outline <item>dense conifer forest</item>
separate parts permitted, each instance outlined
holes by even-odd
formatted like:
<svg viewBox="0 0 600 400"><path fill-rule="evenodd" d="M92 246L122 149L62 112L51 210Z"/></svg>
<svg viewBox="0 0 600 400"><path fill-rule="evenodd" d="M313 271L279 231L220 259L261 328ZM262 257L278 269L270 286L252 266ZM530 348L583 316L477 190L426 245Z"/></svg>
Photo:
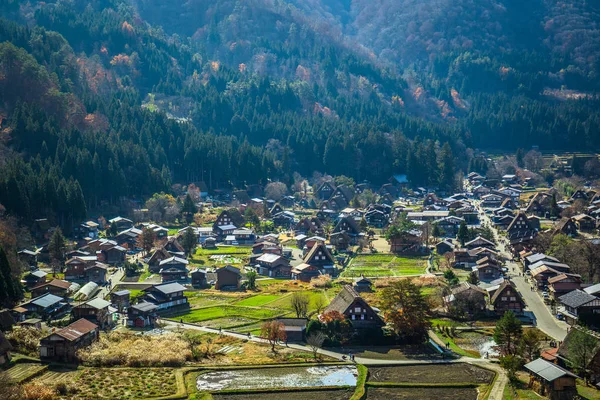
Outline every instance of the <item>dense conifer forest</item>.
<svg viewBox="0 0 600 400"><path fill-rule="evenodd" d="M597 97L600 42L597 5L579 0L556 2L536 0L520 8L516 1L383 1L375 7L370 2L341 0L305 1L192 1L116 0L27 2L1 0L0 5L0 140L0 204L26 221L50 215L62 224L78 221L103 202L113 203L121 196L140 198L168 189L174 183L205 182L210 189L279 180L290 182L295 172L307 177L316 171L382 184L394 173L406 173L413 184L452 188L457 173L467 171L480 150L511 151L536 145L542 149L589 150L600 147L600 102Z"/></svg>

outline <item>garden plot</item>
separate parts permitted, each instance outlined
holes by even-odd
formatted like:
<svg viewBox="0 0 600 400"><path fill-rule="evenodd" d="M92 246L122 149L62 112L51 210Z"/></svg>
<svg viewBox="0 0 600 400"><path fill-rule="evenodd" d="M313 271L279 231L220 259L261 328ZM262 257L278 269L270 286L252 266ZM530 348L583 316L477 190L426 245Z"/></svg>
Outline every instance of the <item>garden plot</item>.
<svg viewBox="0 0 600 400"><path fill-rule="evenodd" d="M220 264L240 264L242 263L242 259L231 255L211 255L210 257L209 255L209 260L215 263Z"/></svg>
<svg viewBox="0 0 600 400"><path fill-rule="evenodd" d="M477 400L478 396L478 391L474 388L392 388L370 387L367 390L366 400L378 400L401 399L411 400L418 399L432 399L455 400Z"/></svg>
<svg viewBox="0 0 600 400"><path fill-rule="evenodd" d="M15 382L19 382L23 381L40 372L47 368L47 367L41 364L35 363L17 363L16 365L7 370L8 377Z"/></svg>
<svg viewBox="0 0 600 400"><path fill-rule="evenodd" d="M374 255L357 255L344 270L341 276L346 277L358 277L362 275L370 277L403 276L412 275L417 275L425 273L427 262L427 257L399 257L392 254L378 254Z"/></svg>
<svg viewBox="0 0 600 400"><path fill-rule="evenodd" d="M496 373L491 371L465 363L456 363L454 364L438 364L433 367L430 365L419 365L369 368L369 381L374 382L430 383L462 383L485 384L491 383Z"/></svg>
<svg viewBox="0 0 600 400"><path fill-rule="evenodd" d="M199 391L208 391L254 389L268 389L314 387L349 386L356 386L358 372L355 366L312 366L310 367L296 367L270 368L239 370L219 371L208 372L197 376L196 386Z"/></svg>
<svg viewBox="0 0 600 400"><path fill-rule="evenodd" d="M171 368L85 368L74 383L78 391L76 398L92 399L143 399L173 395L177 392L177 382L175 370Z"/></svg>

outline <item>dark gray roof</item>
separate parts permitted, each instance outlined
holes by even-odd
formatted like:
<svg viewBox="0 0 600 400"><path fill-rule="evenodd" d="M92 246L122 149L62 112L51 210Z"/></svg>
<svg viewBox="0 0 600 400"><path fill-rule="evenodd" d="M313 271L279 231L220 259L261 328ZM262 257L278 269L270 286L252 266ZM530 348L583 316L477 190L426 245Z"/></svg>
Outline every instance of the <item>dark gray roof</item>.
<svg viewBox="0 0 600 400"><path fill-rule="evenodd" d="M557 365L540 358L539 358L525 365L524 368L528 370L532 373L539 376L545 380L551 382L561 377L566 376L570 376L575 378L579 378L570 372L562 368Z"/></svg>
<svg viewBox="0 0 600 400"><path fill-rule="evenodd" d="M130 294L130 291L128 290L121 290L119 291L111 293L114 295L121 296L122 296Z"/></svg>
<svg viewBox="0 0 600 400"><path fill-rule="evenodd" d="M165 294L168 294L187 290L184 286L180 284L175 282L170 282L172 283L167 283L153 286L153 288Z"/></svg>
<svg viewBox="0 0 600 400"><path fill-rule="evenodd" d="M577 289L570 292L559 297L559 301L566 306L574 308L577 308L590 302L598 298L578 289Z"/></svg>
<svg viewBox="0 0 600 400"><path fill-rule="evenodd" d="M131 307L140 311L147 312L147 311L151 311L157 309L157 307L155 304L148 302L141 302L131 306Z"/></svg>

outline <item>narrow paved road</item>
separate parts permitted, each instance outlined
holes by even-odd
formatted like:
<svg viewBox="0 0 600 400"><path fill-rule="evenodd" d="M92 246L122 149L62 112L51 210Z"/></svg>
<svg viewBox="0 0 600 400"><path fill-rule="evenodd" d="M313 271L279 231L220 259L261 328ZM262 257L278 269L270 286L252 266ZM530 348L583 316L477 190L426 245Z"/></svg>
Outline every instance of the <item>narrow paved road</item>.
<svg viewBox="0 0 600 400"><path fill-rule="evenodd" d="M526 281L524 276L520 276L522 269L521 265L516 262L512 261L512 255L508 248L508 244L506 239L500 235L489 217L479 209L481 221L485 222L491 226L498 244L497 248L501 255L507 259L506 267L509 269L509 276L524 299L526 304L526 310L531 311L535 318L534 325L547 335L557 340L562 341L566 337L568 325L565 322L557 320L551 313L549 309L544 303L540 295L535 291L531 291L531 284Z"/></svg>

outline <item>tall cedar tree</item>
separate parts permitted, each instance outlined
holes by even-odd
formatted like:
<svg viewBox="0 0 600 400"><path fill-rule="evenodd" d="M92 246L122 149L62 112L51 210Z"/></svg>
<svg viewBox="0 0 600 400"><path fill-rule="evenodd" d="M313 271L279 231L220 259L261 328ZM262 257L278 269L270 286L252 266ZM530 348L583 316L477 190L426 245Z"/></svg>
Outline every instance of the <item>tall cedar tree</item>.
<svg viewBox="0 0 600 400"><path fill-rule="evenodd" d="M469 241L470 234L467 225L465 221L461 221L458 232L457 233L457 238L461 244L461 246L464 246L465 242Z"/></svg>
<svg viewBox="0 0 600 400"><path fill-rule="evenodd" d="M499 347L502 355L513 355L517 354L517 349L523 333L521 322L516 317L512 311L507 311L497 323L494 332L493 337L495 342Z"/></svg>
<svg viewBox="0 0 600 400"><path fill-rule="evenodd" d="M66 244L65 243L65 238L60 227L57 227L52 235L48 247L49 253L53 264L61 265L64 261Z"/></svg>
<svg viewBox="0 0 600 400"><path fill-rule="evenodd" d="M190 228L185 230L181 238L180 242L185 251L188 255L192 253L197 244L197 237L192 228Z"/></svg>
<svg viewBox="0 0 600 400"><path fill-rule="evenodd" d="M412 342L420 342L425 338L430 327L430 310L429 305L418 287L409 279L393 282L381 291L381 308L386 322L390 323L398 338Z"/></svg>
<svg viewBox="0 0 600 400"><path fill-rule="evenodd" d="M197 212L197 208L189 194L187 194L183 203L183 205L181 211L182 216L183 216L188 224L193 220L193 215Z"/></svg>
<svg viewBox="0 0 600 400"><path fill-rule="evenodd" d="M0 246L0 303L7 305L12 305L14 304L23 297L23 289L18 279L14 276L4 248Z"/></svg>

